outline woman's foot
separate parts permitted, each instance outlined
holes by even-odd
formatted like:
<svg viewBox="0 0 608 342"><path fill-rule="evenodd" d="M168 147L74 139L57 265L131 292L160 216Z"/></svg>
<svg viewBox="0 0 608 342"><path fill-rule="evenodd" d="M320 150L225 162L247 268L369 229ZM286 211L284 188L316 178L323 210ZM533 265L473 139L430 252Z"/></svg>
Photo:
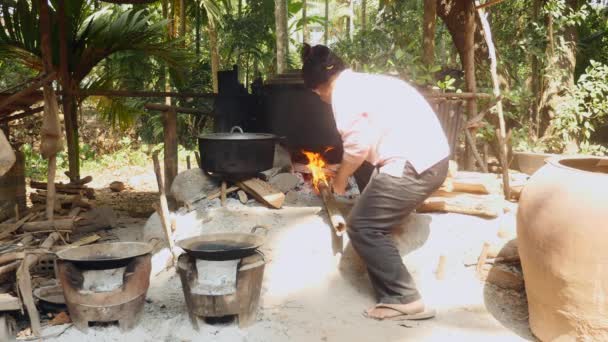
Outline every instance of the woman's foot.
<svg viewBox="0 0 608 342"><path fill-rule="evenodd" d="M405 304L386 304L380 303L366 311L366 316L370 318L379 320L399 318L408 319L408 316L413 317L410 319L424 319L434 317L434 312L426 310L425 304L421 299L413 302Z"/></svg>

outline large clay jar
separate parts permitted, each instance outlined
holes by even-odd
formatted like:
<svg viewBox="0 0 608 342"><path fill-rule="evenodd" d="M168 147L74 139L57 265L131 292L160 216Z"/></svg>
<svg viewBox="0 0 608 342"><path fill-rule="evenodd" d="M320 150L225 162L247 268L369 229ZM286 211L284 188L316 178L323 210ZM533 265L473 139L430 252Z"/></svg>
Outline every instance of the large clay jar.
<svg viewBox="0 0 608 342"><path fill-rule="evenodd" d="M517 219L518 243L528 300L530 326L534 335L543 341L608 341L608 158L564 158L551 160L533 175L521 194Z"/></svg>

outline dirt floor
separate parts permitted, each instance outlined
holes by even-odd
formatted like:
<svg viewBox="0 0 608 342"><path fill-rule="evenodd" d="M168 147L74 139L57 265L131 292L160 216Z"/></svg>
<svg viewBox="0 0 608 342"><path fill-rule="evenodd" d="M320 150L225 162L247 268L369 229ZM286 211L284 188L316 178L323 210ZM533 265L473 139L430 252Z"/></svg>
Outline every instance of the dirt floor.
<svg viewBox="0 0 608 342"><path fill-rule="evenodd" d="M267 261L257 322L249 328L239 329L235 323L205 324L199 332L192 330L187 314L180 281L173 268L162 270L167 250L162 250L154 256L153 275L144 314L140 323L134 330L123 334L116 326L93 326L86 335L67 324L43 329L46 341L261 341L457 341L506 341L533 340L527 321L527 305L524 291L503 290L479 280L473 267L464 266L478 257L483 242L496 240L499 227L513 220L512 212L498 219L488 220L457 214L414 214L394 235L404 258L404 262L413 273L426 302L438 310L436 319L418 322L373 321L362 316L362 311L374 304L373 294L363 264L346 240L343 255L333 256L331 245L331 232L320 199L304 185L300 190L289 192L283 210L268 210L251 200L246 207L235 199L229 199L227 208L221 208L218 200L199 203L196 210L188 213L183 209L175 215L177 224L176 239L207 232L246 231L258 223L271 228L266 243L262 249ZM155 213L148 221L128 221L113 231L121 240L145 241L162 234L158 218ZM441 254L447 259L444 279L438 280L435 273ZM108 178L108 182L124 175L119 172ZM129 173L132 179L139 174ZM108 184L94 184L102 188ZM135 179L149 179L143 176Z"/></svg>

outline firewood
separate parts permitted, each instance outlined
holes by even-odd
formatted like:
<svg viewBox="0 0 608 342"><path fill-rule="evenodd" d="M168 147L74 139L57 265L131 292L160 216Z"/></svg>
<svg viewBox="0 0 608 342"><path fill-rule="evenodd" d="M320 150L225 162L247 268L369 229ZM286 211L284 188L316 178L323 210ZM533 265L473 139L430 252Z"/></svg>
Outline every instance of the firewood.
<svg viewBox="0 0 608 342"><path fill-rule="evenodd" d="M437 191L417 208L417 212L421 213L438 212L448 212L455 213L478 216L486 218L496 218L503 210L503 200L494 196L485 196L462 193L454 193L442 191Z"/></svg>
<svg viewBox="0 0 608 342"><path fill-rule="evenodd" d="M22 227L23 231L28 232L33 232L45 230L51 230L55 229L65 231L72 231L74 227L74 221L73 217L68 219L56 219L52 221L40 221L24 223Z"/></svg>
<svg viewBox="0 0 608 342"><path fill-rule="evenodd" d="M319 185L319 191L322 197L324 204L329 216L330 222L335 230L335 233L340 236L345 232L346 228L346 222L341 212L337 206L337 204L332 192L328 185L322 182Z"/></svg>
<svg viewBox="0 0 608 342"><path fill-rule="evenodd" d="M248 201L248 197L246 193L244 191L240 190L236 192L239 198L239 200L242 204L246 204Z"/></svg>
<svg viewBox="0 0 608 342"><path fill-rule="evenodd" d="M37 214L34 213L29 213L29 214L25 216L20 220L13 224L0 224L0 240L1 240L9 236L14 232L20 228L31 218L35 215Z"/></svg>
<svg viewBox="0 0 608 342"><path fill-rule="evenodd" d="M283 203L285 199L285 194L279 191L274 188L268 183L258 178L253 178L248 180L237 182L237 186L238 186L252 196L257 200L266 205L272 208L278 209L281 208Z"/></svg>
<svg viewBox="0 0 608 342"><path fill-rule="evenodd" d="M212 200L220 197L221 195L221 190L217 190L217 191L205 197L200 198L202 199L205 198L208 200ZM226 194L228 194L238 190L240 188L237 186L232 186L226 189Z"/></svg>
<svg viewBox="0 0 608 342"><path fill-rule="evenodd" d="M69 184L55 183L55 189L58 194L83 194L90 199L95 197L94 193L94 189L87 187L83 185L73 184ZM46 190L48 185L47 183L42 182L30 181L30 187L34 189Z"/></svg>
<svg viewBox="0 0 608 342"><path fill-rule="evenodd" d="M17 272L18 287L23 303L27 310L29 317L32 330L35 336L40 336L40 332L41 328L39 315L34 301L32 289L32 281L30 273L30 268L38 262L40 255L38 254L28 254L24 259ZM50 234L40 246L43 249L50 249L60 238L60 234L55 232Z"/></svg>
<svg viewBox="0 0 608 342"><path fill-rule="evenodd" d="M77 185L84 185L92 181L93 180L92 176L87 176L85 177L75 181L72 181L68 184Z"/></svg>

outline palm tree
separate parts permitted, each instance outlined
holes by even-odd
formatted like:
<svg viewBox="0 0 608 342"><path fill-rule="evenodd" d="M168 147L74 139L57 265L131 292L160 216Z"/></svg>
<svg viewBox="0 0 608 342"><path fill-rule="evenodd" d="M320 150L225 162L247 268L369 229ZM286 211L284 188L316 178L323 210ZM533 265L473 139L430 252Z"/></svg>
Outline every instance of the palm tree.
<svg viewBox="0 0 608 342"><path fill-rule="evenodd" d="M113 54L124 51L136 51L164 62L175 71L181 70L188 60L188 54L178 45L176 40L168 40L165 30L168 21L154 22L146 10L123 10L118 6L105 7L96 12L86 0L65 0L64 21L57 11L62 0L51 0L52 6L49 16L52 24L51 41L53 56L53 67L60 76L63 93L62 98L69 159L69 174L71 179L79 179L79 157L77 107L82 98L78 98L78 92L84 80L99 63ZM0 8L0 59L15 61L36 70L42 70L39 28L39 9L36 1L20 0L8 0ZM60 48L63 43L67 51L67 70L61 75ZM60 26L65 27L65 35L60 35Z"/></svg>

